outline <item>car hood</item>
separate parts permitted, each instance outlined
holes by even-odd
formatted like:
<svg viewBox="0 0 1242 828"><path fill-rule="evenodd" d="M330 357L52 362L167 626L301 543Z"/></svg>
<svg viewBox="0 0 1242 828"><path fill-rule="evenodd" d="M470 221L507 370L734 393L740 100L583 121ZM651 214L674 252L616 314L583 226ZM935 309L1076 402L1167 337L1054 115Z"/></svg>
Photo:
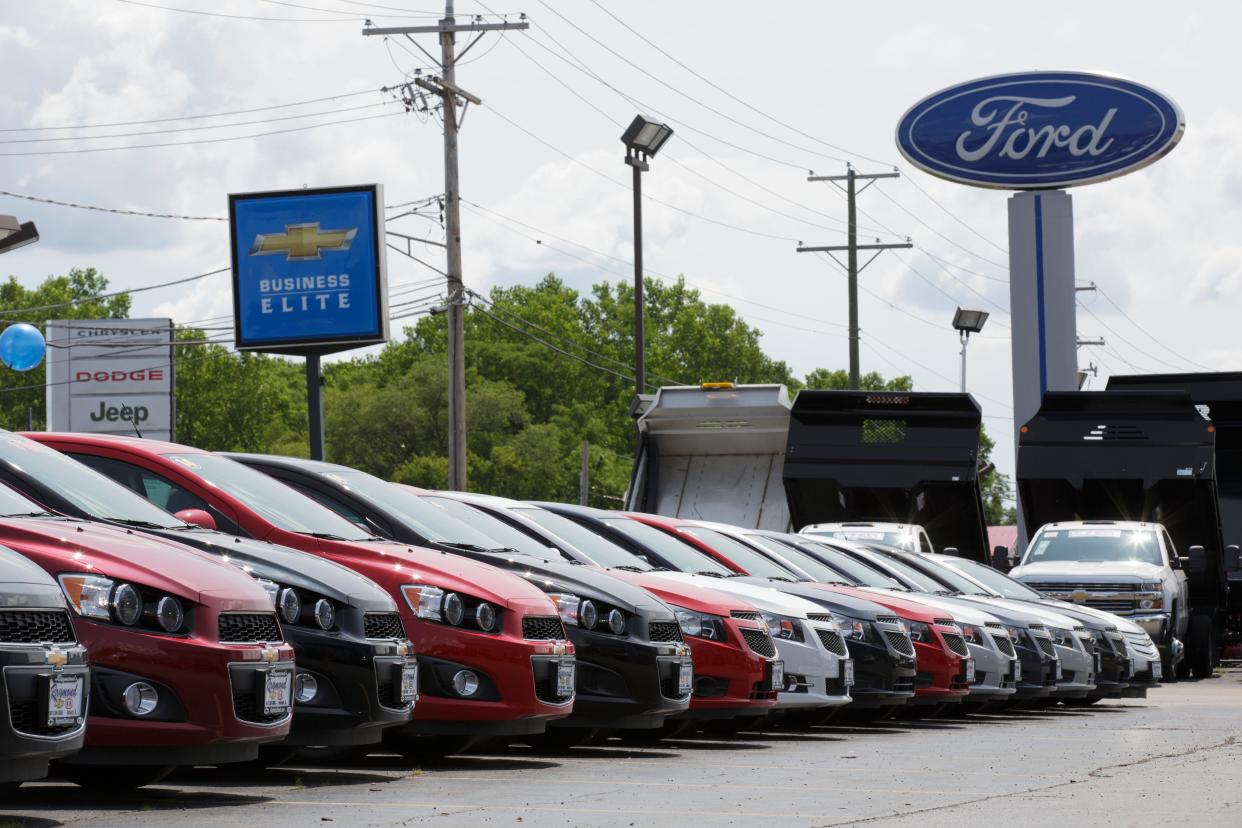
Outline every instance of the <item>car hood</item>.
<svg viewBox="0 0 1242 828"><path fill-rule="evenodd" d="M191 530L141 530L146 533L197 549L241 569L253 577L267 579L284 586L291 586L329 598L339 603L355 606L365 612L396 612L396 604L386 591L369 579L345 567L324 558L277 544L240 537L212 530L195 529Z"/></svg>
<svg viewBox="0 0 1242 828"><path fill-rule="evenodd" d="M65 608L65 601L57 583L45 570L12 550L0 546L0 608Z"/></svg>
<svg viewBox="0 0 1242 828"><path fill-rule="evenodd" d="M339 541L307 537L307 543L316 546L332 558L395 592L395 588L403 584L422 583L466 594L523 613L558 615L557 607L544 592L516 574L444 551L386 541Z"/></svg>
<svg viewBox="0 0 1242 828"><path fill-rule="evenodd" d="M31 558L53 574L84 572L136 583L196 602L218 607L227 604L229 610L271 611L271 601L266 591L251 577L219 559L180 544L130 530L70 519L8 518L0 520L0 542Z"/></svg>
<svg viewBox="0 0 1242 828"><path fill-rule="evenodd" d="M892 615L891 611L878 603L842 593L824 589L822 585L810 582L790 583L759 576L747 576L736 580L761 586L769 586L783 593L796 596L857 620L874 621L880 615Z"/></svg>
<svg viewBox="0 0 1242 828"><path fill-rule="evenodd" d="M811 613L823 613L823 607L805 599L786 594L772 587L746 583L734 578L714 578L686 573L661 571L652 573L653 577L657 577L679 582L707 586L714 590L738 596L762 611L804 619Z"/></svg>
<svg viewBox="0 0 1242 828"><path fill-rule="evenodd" d="M997 616L1001 621L1021 626L1026 626L1032 623L1038 623L1062 629L1073 629L1076 625L1080 626L1074 618L1059 614L1037 602L1029 602L990 596L963 595L958 600L977 604L986 611Z"/></svg>
<svg viewBox="0 0 1242 828"><path fill-rule="evenodd" d="M622 570L604 569L612 577L624 581L650 592L662 601L691 611L728 617L734 611L754 611L756 607L738 596L712 589L707 583L701 584L684 583L661 577L661 572L633 572Z"/></svg>
<svg viewBox="0 0 1242 828"><path fill-rule="evenodd" d="M1090 616L1096 618L1100 623L1113 626L1119 631L1124 633L1145 632L1139 625L1123 617L1084 605L1073 604L1052 599L1048 599L1039 603L1047 606L1054 611L1068 614L1073 613L1077 616Z"/></svg>
<svg viewBox="0 0 1242 828"><path fill-rule="evenodd" d="M942 596L930 593L916 593L912 594L917 600L927 606L945 610L957 622L983 626L989 622L998 623L999 619L988 612L985 607L961 598L949 596Z"/></svg>
<svg viewBox="0 0 1242 828"><path fill-rule="evenodd" d="M1134 561L1116 562L1049 561L1045 562L1026 564L1015 568L1009 573L1011 577L1024 581L1028 579L1036 581L1059 579L1087 582L1102 581L1126 581L1153 582L1162 580L1163 568L1147 563Z"/></svg>

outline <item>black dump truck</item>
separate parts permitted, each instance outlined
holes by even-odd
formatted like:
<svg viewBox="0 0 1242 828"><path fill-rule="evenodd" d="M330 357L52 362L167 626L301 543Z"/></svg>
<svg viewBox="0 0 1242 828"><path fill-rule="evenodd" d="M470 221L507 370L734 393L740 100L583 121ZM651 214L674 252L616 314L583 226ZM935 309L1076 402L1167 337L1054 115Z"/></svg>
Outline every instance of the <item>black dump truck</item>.
<svg viewBox="0 0 1242 828"><path fill-rule="evenodd" d="M793 402L782 475L792 524L797 529L811 524L865 521L922 525L937 550L955 549L963 557L988 562L987 528L979 480L980 408L969 394L954 393L805 390Z"/></svg>
<svg viewBox="0 0 1242 828"><path fill-rule="evenodd" d="M1016 478L1024 530L1028 538L1048 523L1105 524L1110 521L1137 521L1163 525L1177 551L1166 566L1184 572L1186 587L1186 658L1182 671L1205 677L1219 661L1223 645L1242 636L1242 579L1237 546L1242 540L1242 374L1187 374L1112 377L1106 391L1046 393L1038 414L1019 428ZM1089 605L1095 592L1090 584L1077 587ZM1110 611L1128 614L1124 608L1109 607Z"/></svg>

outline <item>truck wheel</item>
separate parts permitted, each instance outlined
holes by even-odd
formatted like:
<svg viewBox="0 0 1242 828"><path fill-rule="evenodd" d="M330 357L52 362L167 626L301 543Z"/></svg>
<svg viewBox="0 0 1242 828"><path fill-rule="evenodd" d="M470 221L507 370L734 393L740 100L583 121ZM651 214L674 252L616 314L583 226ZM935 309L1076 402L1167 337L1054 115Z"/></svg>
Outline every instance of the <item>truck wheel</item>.
<svg viewBox="0 0 1242 828"><path fill-rule="evenodd" d="M162 766L124 766L63 764L56 767L56 774L83 788L98 793L121 792L132 790L161 781L175 770L175 766L170 765Z"/></svg>
<svg viewBox="0 0 1242 828"><path fill-rule="evenodd" d="M1210 678L1213 674L1216 640L1214 625L1211 616L1204 614L1197 614L1191 617L1190 626L1190 652L1186 660L1190 662L1191 671L1195 679L1203 679Z"/></svg>

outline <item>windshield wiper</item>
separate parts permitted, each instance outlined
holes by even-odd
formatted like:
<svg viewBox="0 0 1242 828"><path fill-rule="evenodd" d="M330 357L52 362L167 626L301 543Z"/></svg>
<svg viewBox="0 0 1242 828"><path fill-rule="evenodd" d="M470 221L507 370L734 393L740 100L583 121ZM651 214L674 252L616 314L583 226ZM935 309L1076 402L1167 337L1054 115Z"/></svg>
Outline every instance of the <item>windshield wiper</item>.
<svg viewBox="0 0 1242 828"><path fill-rule="evenodd" d="M113 517L104 517L103 520L133 527L153 529L167 529L184 528L190 526L190 523L183 526L158 524L150 521Z"/></svg>
<svg viewBox="0 0 1242 828"><path fill-rule="evenodd" d="M12 513L3 515L3 517L8 518L39 517L59 517L59 516L47 511L31 511L33 512L19 513Z"/></svg>
<svg viewBox="0 0 1242 828"><path fill-rule="evenodd" d="M324 540L355 542L362 540L368 541L372 538L362 538L352 539L329 533L316 532L312 531L301 531L296 533L298 534Z"/></svg>
<svg viewBox="0 0 1242 828"><path fill-rule="evenodd" d="M613 569L630 572L641 573L648 571L633 565L621 565L612 567Z"/></svg>
<svg viewBox="0 0 1242 828"><path fill-rule="evenodd" d="M692 574L709 577L718 578L724 578L729 576L727 576L717 572L711 571L704 571L698 571Z"/></svg>

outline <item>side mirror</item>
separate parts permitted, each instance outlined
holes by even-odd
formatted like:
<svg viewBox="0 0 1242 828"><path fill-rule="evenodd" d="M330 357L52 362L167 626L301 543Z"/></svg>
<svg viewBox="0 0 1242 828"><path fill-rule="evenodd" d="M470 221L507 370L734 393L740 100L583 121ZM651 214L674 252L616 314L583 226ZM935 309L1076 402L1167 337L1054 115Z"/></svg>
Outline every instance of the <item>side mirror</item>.
<svg viewBox="0 0 1242 828"><path fill-rule="evenodd" d="M1012 568L1010 564L1008 547L1002 545L998 545L993 548L991 559L991 563L992 567L1003 573L1007 573Z"/></svg>
<svg viewBox="0 0 1242 828"><path fill-rule="evenodd" d="M950 547L945 547L941 550L941 554L953 556L959 556L960 552L958 548L949 546Z"/></svg>
<svg viewBox="0 0 1242 828"><path fill-rule="evenodd" d="M1188 556L1175 556L1177 555L1171 557L1170 561L1172 569L1185 569L1189 567L1190 559Z"/></svg>
<svg viewBox="0 0 1242 828"><path fill-rule="evenodd" d="M213 530L217 530L217 525L211 514L204 510L195 508L187 508L176 512L174 516L183 522L197 526L204 529Z"/></svg>
<svg viewBox="0 0 1242 828"><path fill-rule="evenodd" d="M1239 546L1231 544L1226 546L1224 552L1224 565L1226 572L1234 572L1242 569L1242 554L1240 554Z"/></svg>
<svg viewBox="0 0 1242 828"><path fill-rule="evenodd" d="M1208 569L1208 562L1205 548L1201 545L1191 545L1187 551L1188 563L1187 568L1191 575L1202 575L1207 573Z"/></svg>

